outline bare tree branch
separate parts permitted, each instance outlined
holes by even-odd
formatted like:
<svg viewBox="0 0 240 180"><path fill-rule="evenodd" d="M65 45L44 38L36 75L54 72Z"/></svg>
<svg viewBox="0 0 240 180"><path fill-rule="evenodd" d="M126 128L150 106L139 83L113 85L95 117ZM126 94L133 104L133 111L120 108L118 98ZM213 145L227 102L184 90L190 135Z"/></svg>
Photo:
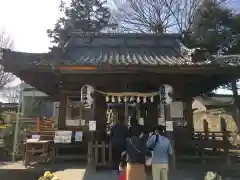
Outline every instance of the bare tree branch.
<svg viewBox="0 0 240 180"><path fill-rule="evenodd" d="M121 5L118 4L118 11L116 14L116 18L121 28L132 32L151 33L160 33L173 32L182 33L186 31L190 30L195 17L197 15L199 7L207 0L125 0L125 2ZM219 4L225 4L227 0L212 0Z"/></svg>
<svg viewBox="0 0 240 180"><path fill-rule="evenodd" d="M0 29L0 48L13 49L14 43L10 36L6 33L5 29L1 28ZM12 73L9 73L4 71L4 68L1 64L0 67L0 89L1 89L8 84L12 82L13 82L14 79L16 79L16 75L15 77Z"/></svg>

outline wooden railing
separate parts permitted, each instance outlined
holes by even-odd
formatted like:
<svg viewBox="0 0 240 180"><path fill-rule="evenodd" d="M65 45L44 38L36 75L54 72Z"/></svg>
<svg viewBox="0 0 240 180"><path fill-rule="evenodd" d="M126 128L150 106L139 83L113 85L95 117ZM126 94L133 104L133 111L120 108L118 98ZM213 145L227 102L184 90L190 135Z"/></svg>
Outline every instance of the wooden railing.
<svg viewBox="0 0 240 180"><path fill-rule="evenodd" d="M51 121L49 120L40 120L40 118L37 118L36 123L36 130L37 132L44 131L54 131L53 125Z"/></svg>
<svg viewBox="0 0 240 180"><path fill-rule="evenodd" d="M223 126L221 127L222 131L214 132L209 132L208 125L205 121L204 127L204 131L202 132L190 132L186 130L182 129L176 130L174 132L174 138L176 154L177 159L186 159L184 160L191 159L201 159L204 164L206 160L210 159L225 159L227 164L230 164L230 155L229 150L231 147L231 145L229 141L229 132L227 132L226 127Z"/></svg>
<svg viewBox="0 0 240 180"><path fill-rule="evenodd" d="M89 142L88 145L88 163L93 165L94 167L105 166L110 166L112 163L112 149L111 142L106 143L105 141L97 141L97 140L94 142Z"/></svg>

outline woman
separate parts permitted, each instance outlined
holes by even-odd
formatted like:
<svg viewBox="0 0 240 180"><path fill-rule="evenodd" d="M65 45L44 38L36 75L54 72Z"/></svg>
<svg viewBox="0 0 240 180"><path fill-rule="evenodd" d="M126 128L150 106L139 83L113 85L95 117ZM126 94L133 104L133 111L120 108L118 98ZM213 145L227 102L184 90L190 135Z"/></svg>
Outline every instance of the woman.
<svg viewBox="0 0 240 180"><path fill-rule="evenodd" d="M131 137L127 140L126 145L126 155L127 161L126 176L126 180L144 180L145 176L145 168L144 170L145 161L146 157L151 157L151 153L148 151L147 147L143 141L139 138L140 133L136 127L132 127L131 130Z"/></svg>
<svg viewBox="0 0 240 180"><path fill-rule="evenodd" d="M111 135L112 149L113 158L113 162L114 174L118 174L118 170L121 157L122 152L125 151L126 147L126 139L128 135L128 128L124 124L123 118L120 118L117 123L112 127L110 135Z"/></svg>

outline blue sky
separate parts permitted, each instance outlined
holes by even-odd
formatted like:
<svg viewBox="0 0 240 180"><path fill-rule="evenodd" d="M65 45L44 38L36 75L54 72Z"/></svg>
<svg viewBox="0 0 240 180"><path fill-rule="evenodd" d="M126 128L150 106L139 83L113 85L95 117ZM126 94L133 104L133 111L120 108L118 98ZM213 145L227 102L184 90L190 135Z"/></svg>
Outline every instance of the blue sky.
<svg viewBox="0 0 240 180"><path fill-rule="evenodd" d="M0 0L0 26L5 28L8 33L14 41L15 49L19 51L30 52L47 52L51 44L46 32L47 28L52 28L56 21L59 16L61 15L58 9L59 4L61 0ZM240 0L229 0L230 5L236 9L240 9ZM14 84L19 83L18 79Z"/></svg>

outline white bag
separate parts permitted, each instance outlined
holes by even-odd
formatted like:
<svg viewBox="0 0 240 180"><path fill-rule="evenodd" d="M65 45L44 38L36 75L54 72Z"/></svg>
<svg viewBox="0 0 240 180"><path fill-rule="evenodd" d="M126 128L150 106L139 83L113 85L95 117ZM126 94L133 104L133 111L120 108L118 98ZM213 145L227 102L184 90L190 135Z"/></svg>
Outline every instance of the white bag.
<svg viewBox="0 0 240 180"><path fill-rule="evenodd" d="M145 164L147 166L151 166L152 165L152 161L153 157L152 159L153 155L153 151L152 153L151 151L152 157L146 157Z"/></svg>

